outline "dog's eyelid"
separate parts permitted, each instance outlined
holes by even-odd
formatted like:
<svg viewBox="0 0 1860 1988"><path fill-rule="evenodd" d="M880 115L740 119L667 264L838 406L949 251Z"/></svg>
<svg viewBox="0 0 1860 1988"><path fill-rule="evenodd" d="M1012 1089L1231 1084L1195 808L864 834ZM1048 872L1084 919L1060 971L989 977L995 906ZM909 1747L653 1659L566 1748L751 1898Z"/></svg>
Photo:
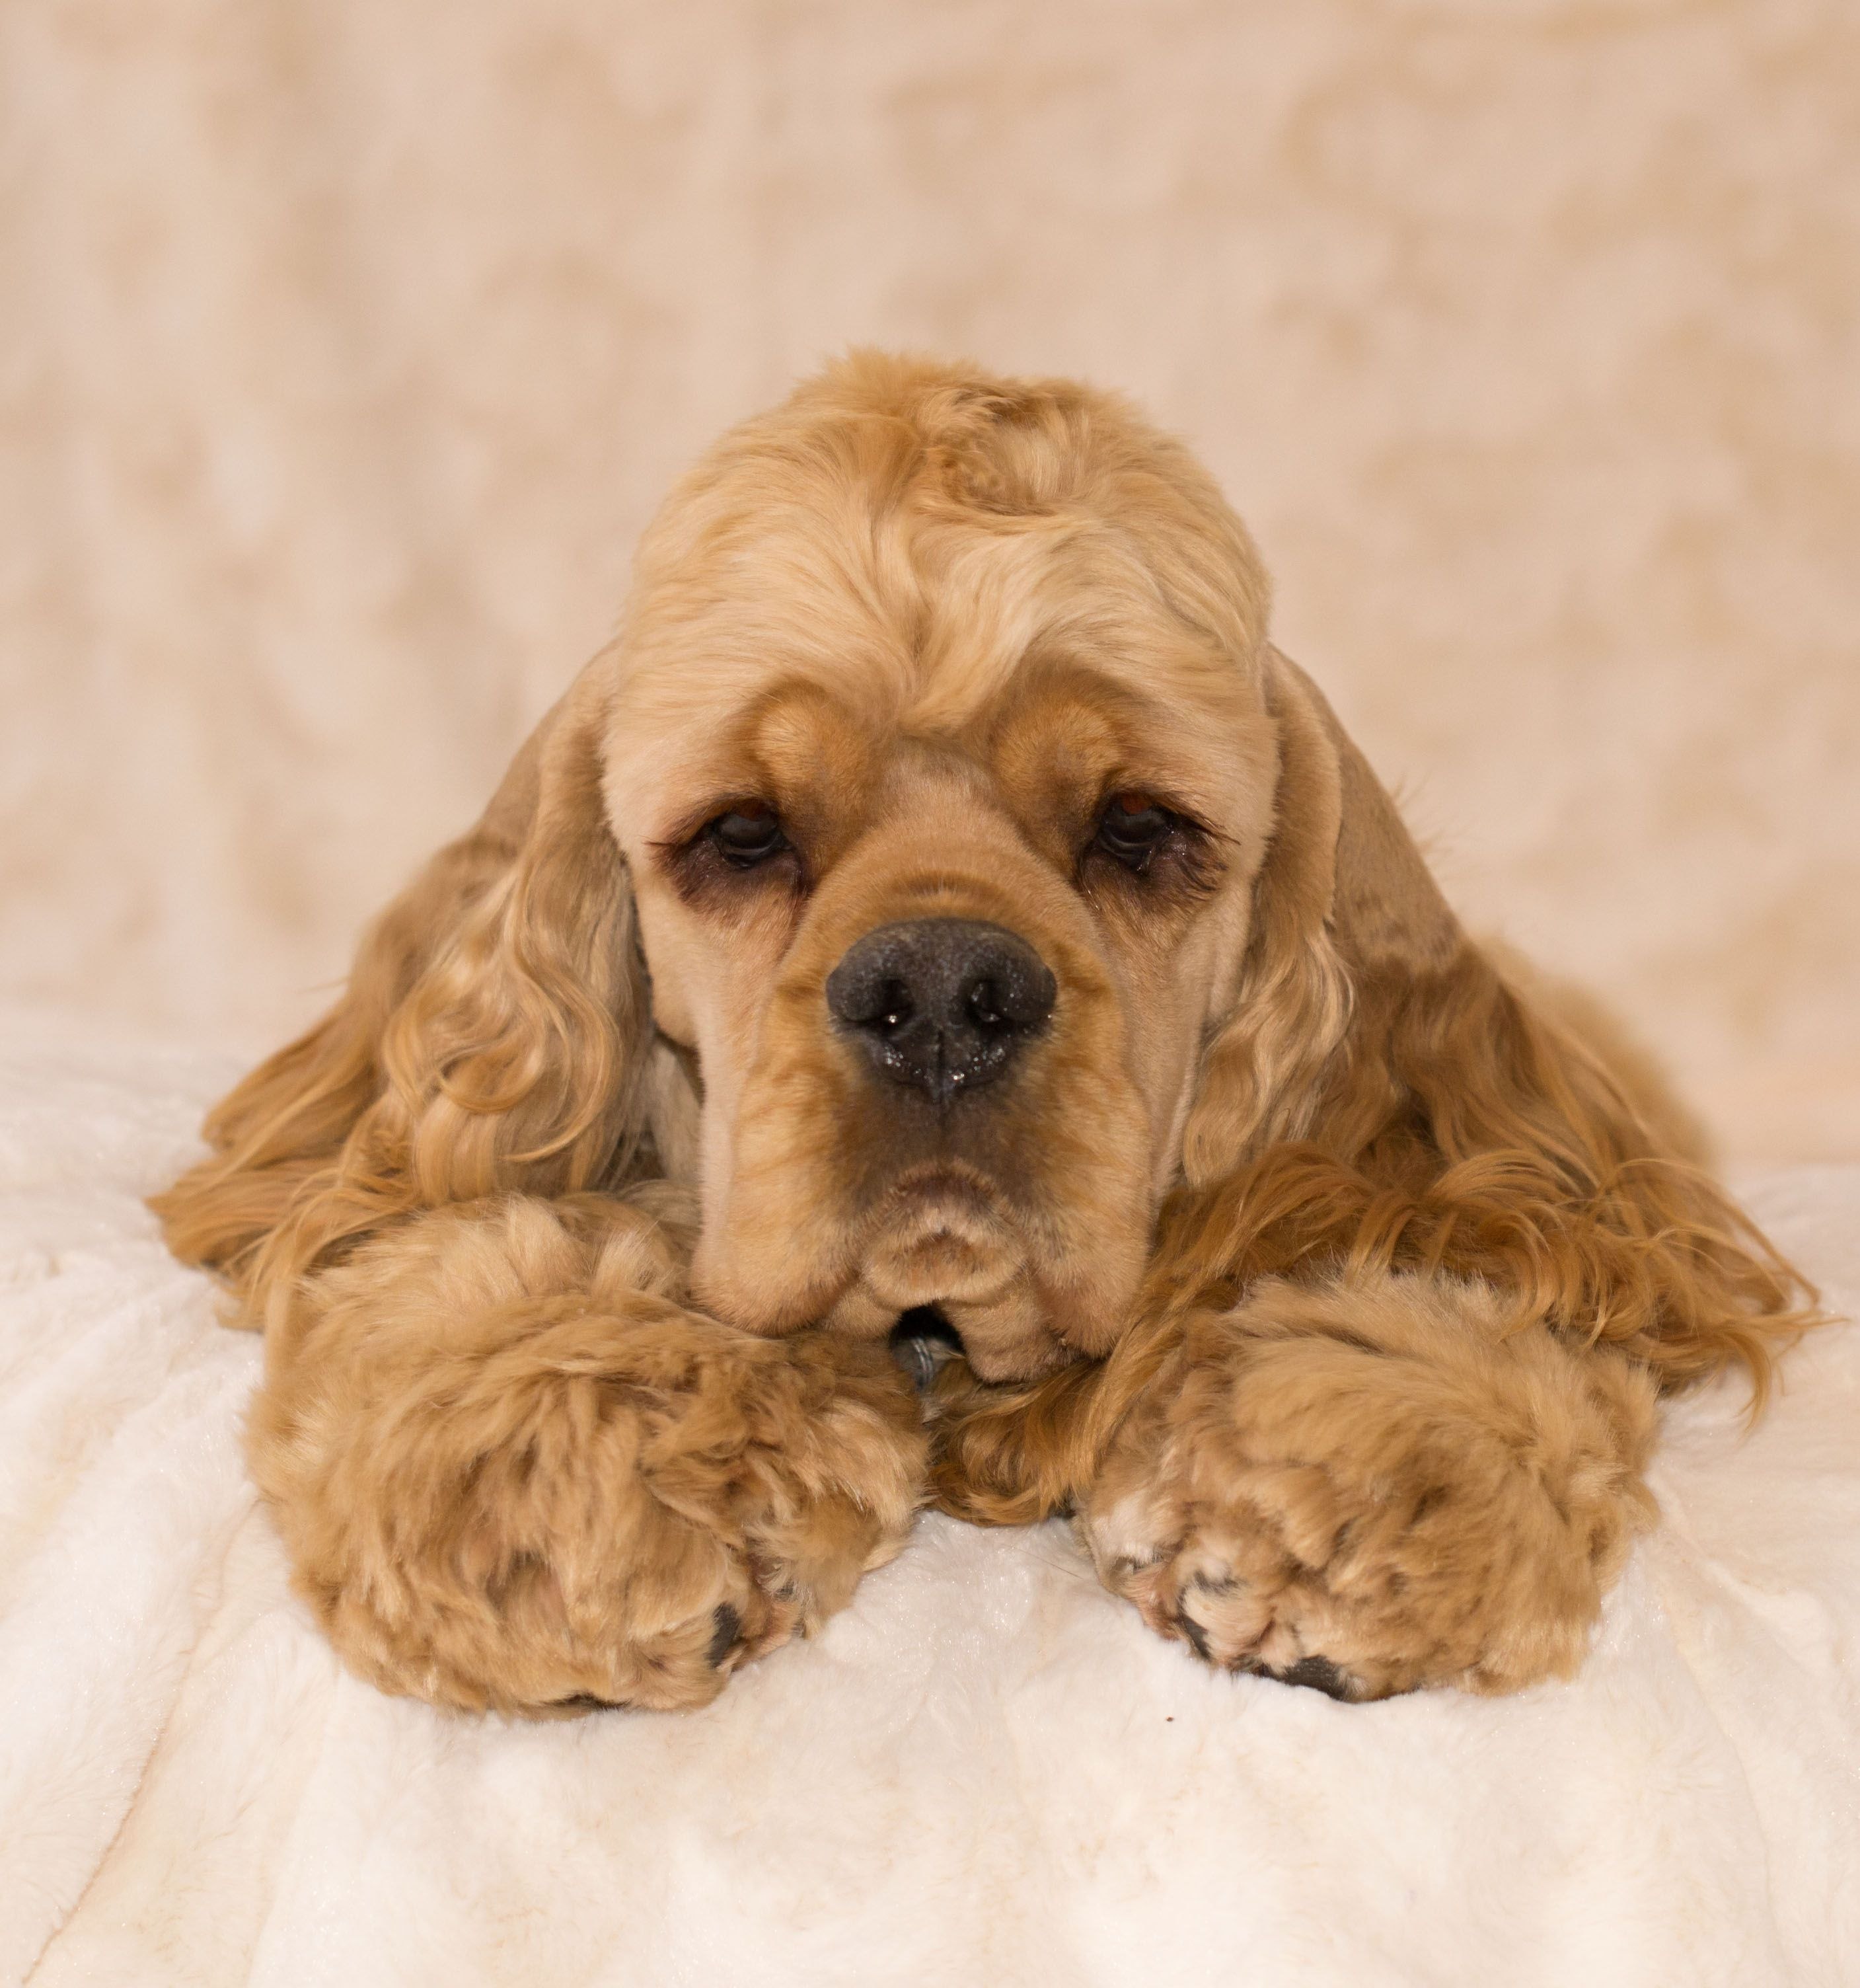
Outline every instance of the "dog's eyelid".
<svg viewBox="0 0 1860 1988"><path fill-rule="evenodd" d="M707 823L696 841L711 844L724 862L738 872L758 869L794 850L778 812L765 801L747 800L733 803Z"/></svg>
<svg viewBox="0 0 1860 1988"><path fill-rule="evenodd" d="M790 834L785 817L775 803L752 792L714 797L703 808L692 810L649 847L662 869L687 902L699 903L720 890L726 892L780 878L804 892L808 886L807 867L801 849Z"/></svg>
<svg viewBox="0 0 1860 1988"><path fill-rule="evenodd" d="M1199 810L1163 781L1146 782L1125 776L1107 783L1078 858L1080 887L1092 891L1093 877L1120 878L1146 894L1160 893L1160 901L1180 903L1208 896L1227 867L1225 850L1234 846L1234 838L1209 826Z"/></svg>
<svg viewBox="0 0 1860 1988"><path fill-rule="evenodd" d="M785 832L788 823L776 804L752 792L727 793L712 797L700 806L687 810L667 827L663 836L650 842L648 847L662 857L673 857L697 843L721 820L734 813L758 820L766 816Z"/></svg>
<svg viewBox="0 0 1860 1988"><path fill-rule="evenodd" d="M1197 836L1218 837L1218 832L1209 827L1199 807L1163 782L1121 777L1106 786L1092 816L1093 832L1108 821L1114 826L1153 811L1166 818L1170 827Z"/></svg>

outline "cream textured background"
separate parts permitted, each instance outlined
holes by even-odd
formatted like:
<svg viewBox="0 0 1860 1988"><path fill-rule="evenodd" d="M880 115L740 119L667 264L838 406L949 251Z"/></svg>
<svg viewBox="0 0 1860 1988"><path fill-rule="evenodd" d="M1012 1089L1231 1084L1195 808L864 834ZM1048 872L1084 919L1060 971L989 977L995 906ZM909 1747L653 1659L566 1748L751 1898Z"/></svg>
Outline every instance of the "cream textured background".
<svg viewBox="0 0 1860 1988"><path fill-rule="evenodd" d="M1278 628L1409 803L1464 910L1605 989L1676 1063L1737 1158L1860 1155L1860 12L1847 0L0 0L0 986L73 1013L259 1046L311 1013L363 917L426 850L472 816L525 728L603 636L639 527L669 479L716 431L848 341L910 344L1127 387L1201 449L1255 529L1278 580Z"/></svg>

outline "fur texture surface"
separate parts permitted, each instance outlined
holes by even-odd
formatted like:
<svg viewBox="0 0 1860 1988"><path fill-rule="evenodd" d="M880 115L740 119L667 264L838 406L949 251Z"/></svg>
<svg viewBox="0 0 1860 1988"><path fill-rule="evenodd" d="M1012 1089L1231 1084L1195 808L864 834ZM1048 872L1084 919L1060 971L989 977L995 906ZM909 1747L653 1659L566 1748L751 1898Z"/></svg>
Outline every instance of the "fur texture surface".
<svg viewBox="0 0 1860 1988"><path fill-rule="evenodd" d="M355 1679L290 1586L290 1564L245 1469L240 1430L262 1379L260 1343L221 1328L211 1284L173 1262L140 1199L194 1156L199 1112L236 1073L224 1057L101 1043L87 1024L68 1049L8 1036L0 1077L0 1981L256 1988L754 1981L761 1988L963 1988L979 1979L1089 1988L1246 1982L1318 1988L1425 1980L1449 1988L1845 1988L1860 1952L1860 1332L1845 1324L1811 1335L1784 1363L1777 1398L1749 1434L1737 1378L1669 1400L1648 1478L1663 1523L1639 1537L1578 1677L1501 1699L1425 1692L1359 1706L1206 1667L1104 1588L1065 1524L985 1530L923 1513L906 1552L869 1577L816 1636L741 1668L713 1702L677 1719L641 1711L549 1723L454 1716ZM1860 1175L1812 1168L1750 1183L1750 1206L1847 1317L1860 1301Z"/></svg>
<svg viewBox="0 0 1860 1988"><path fill-rule="evenodd" d="M1646 1497L1652 1395L1741 1366L1763 1401L1777 1350L1814 1319L1812 1291L1709 1177L1679 1107L1578 1002L1467 937L1377 779L1311 681L1268 638L1268 581L1242 525L1189 452L1117 398L1068 381L1003 380L964 364L859 353L727 435L674 489L643 541L620 628L524 748L475 831L440 854L371 929L337 1006L234 1089L207 1121L214 1155L156 1199L177 1254L221 1273L268 1351L250 1453L320 1618L356 1668L385 1687L468 1708L700 1704L731 1665L816 1624L896 1548L929 1479L915 1398L883 1344L905 1314L934 1309L963 1347L933 1400L936 1489L946 1508L983 1523L1079 1514L1106 1577L1206 1658L1370 1696L1433 1684L1507 1690L1573 1669ZM831 987L858 947L902 931L1016 948L1048 991L1011 1023L998 967L966 970L954 1006L894 972L869 1014L841 1013ZM903 1029L944 1063L985 1041L995 1073L965 1094L896 1077Z"/></svg>

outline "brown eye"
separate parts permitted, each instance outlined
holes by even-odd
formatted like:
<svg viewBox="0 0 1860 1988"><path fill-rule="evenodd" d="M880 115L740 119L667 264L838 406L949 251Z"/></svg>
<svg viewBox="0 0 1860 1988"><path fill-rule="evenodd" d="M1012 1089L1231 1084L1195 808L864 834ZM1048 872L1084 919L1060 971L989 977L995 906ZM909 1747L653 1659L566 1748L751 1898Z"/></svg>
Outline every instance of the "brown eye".
<svg viewBox="0 0 1860 1988"><path fill-rule="evenodd" d="M1113 795L1101 813L1094 838L1095 845L1136 874L1143 874L1177 827L1177 818L1145 793L1133 792Z"/></svg>
<svg viewBox="0 0 1860 1988"><path fill-rule="evenodd" d="M765 803L744 801L711 821L704 830L726 862L738 869L751 869L782 853L790 847L777 813Z"/></svg>

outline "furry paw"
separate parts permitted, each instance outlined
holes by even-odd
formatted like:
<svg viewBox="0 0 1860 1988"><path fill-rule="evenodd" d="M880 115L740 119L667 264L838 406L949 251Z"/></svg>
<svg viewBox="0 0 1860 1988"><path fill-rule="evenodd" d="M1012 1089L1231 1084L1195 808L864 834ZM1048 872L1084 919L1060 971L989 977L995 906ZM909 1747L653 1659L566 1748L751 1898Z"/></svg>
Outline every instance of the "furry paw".
<svg viewBox="0 0 1860 1988"><path fill-rule="evenodd" d="M1540 1325L1509 1320L1500 1296L1484 1287L1393 1276L1311 1287L1262 1283L1235 1314L1193 1320L1176 1359L1123 1425L1080 1515L1080 1528L1103 1581L1135 1603L1153 1627L1222 1667L1262 1672L1354 1700L1443 1684L1494 1694L1575 1669L1607 1587L1652 1506L1639 1475L1652 1442L1654 1389L1646 1375L1612 1357L1571 1351Z"/></svg>
<svg viewBox="0 0 1860 1988"><path fill-rule="evenodd" d="M925 1445L916 1400L882 1348L846 1346L810 1334L777 1344L733 1331L658 1293L675 1278L671 1256L623 1209L590 1223L572 1208L518 1199L438 1211L383 1236L316 1281L315 1314L298 1344L278 1354L253 1415L249 1454L295 1560L299 1584L350 1665L384 1689L457 1706L534 1712L616 1703L668 1709L705 1703L738 1665L811 1628L846 1601L860 1575L899 1550L922 1493Z"/></svg>

